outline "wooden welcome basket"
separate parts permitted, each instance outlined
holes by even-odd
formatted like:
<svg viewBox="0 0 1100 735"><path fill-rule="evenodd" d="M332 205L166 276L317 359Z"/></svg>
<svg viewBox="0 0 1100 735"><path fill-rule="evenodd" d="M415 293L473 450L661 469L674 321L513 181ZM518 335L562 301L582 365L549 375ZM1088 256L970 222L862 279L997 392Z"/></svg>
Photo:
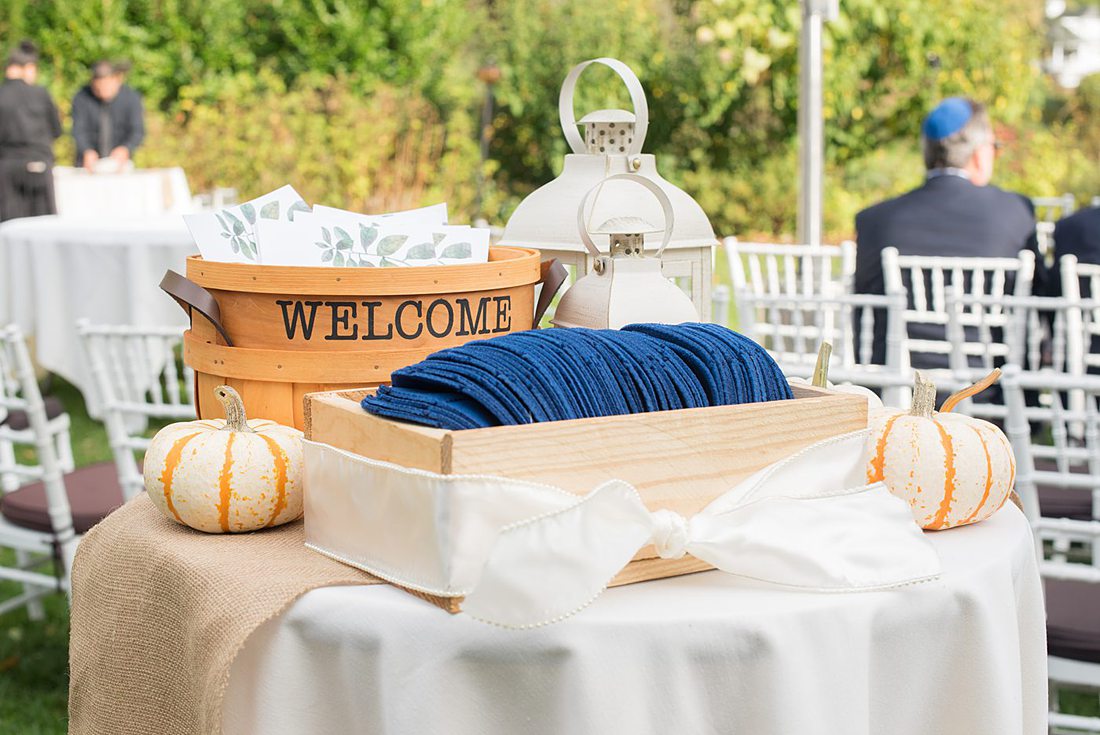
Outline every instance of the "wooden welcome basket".
<svg viewBox="0 0 1100 735"><path fill-rule="evenodd" d="M504 333L531 329L535 320L535 284L547 280L538 304L543 309L560 284L560 274L551 262L541 266L537 250L512 247L491 247L488 263L400 268L297 267L208 262L197 256L187 258L186 278L169 270L160 286L191 315L191 329L184 334L184 360L196 373L195 396L199 418L221 418L223 410L211 391L220 384L229 384L241 394L249 416L304 428L303 399L306 393L377 386L388 381L393 370L419 361L437 350Z"/></svg>

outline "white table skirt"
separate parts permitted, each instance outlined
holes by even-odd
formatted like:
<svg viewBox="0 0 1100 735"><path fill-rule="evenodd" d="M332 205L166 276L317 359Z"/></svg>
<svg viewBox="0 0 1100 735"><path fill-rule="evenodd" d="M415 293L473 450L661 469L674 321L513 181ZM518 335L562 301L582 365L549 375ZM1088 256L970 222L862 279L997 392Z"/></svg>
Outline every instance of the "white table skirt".
<svg viewBox="0 0 1100 735"><path fill-rule="evenodd" d="M40 365L75 384L90 401L90 411L96 408L90 373L81 352L75 324L78 319L87 318L94 323L142 326L186 325L185 313L158 286L166 268L184 272L187 255L197 252L182 218L175 214L148 219L40 217L13 220L0 225L0 324L15 322L34 339L35 356Z"/></svg>
<svg viewBox="0 0 1100 735"><path fill-rule="evenodd" d="M165 214L181 214L193 211L192 195L183 168L139 169L117 173L89 173L81 169L66 167L54 167L54 180L58 214L64 217L153 217Z"/></svg>
<svg viewBox="0 0 1100 735"><path fill-rule="evenodd" d="M224 713L224 733L298 733L475 734L742 733L754 735L1038 735L1046 732L1047 683L1043 600L1029 528L1022 514L1011 504L993 518L976 526L928 535L943 561L943 580L890 592L841 594L802 594L712 572L611 589L571 620L531 631L504 630L448 613L390 586L327 588L308 593L251 637L232 668Z"/></svg>

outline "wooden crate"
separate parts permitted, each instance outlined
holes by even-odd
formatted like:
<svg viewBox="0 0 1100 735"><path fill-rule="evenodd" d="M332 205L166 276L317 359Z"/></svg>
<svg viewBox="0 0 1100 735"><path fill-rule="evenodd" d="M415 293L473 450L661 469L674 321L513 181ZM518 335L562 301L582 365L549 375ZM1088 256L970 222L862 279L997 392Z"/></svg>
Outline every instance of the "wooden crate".
<svg viewBox="0 0 1100 735"><path fill-rule="evenodd" d="M442 474L489 474L553 485L583 495L608 480L619 479L633 484L650 510L665 508L690 517L749 475L816 442L867 427L867 401L861 396L833 392L804 385L792 385L795 400L616 416L458 431L440 430L373 416L362 409L360 402L370 389L306 395L305 430L306 438L367 457ZM612 582L612 586L706 570L712 567L689 556L674 560L659 559L652 546L646 546ZM462 598L441 598L419 595L455 613Z"/></svg>

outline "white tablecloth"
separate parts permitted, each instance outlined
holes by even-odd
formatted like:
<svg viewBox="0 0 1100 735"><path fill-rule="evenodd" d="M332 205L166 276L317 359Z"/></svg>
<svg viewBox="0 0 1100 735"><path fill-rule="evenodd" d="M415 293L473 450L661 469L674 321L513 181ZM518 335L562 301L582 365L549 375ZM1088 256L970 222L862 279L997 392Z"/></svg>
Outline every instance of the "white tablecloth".
<svg viewBox="0 0 1100 735"><path fill-rule="evenodd" d="M310 592L251 637L233 667L224 708L225 733L357 733L474 735L740 733L748 735L1038 735L1046 732L1047 687L1043 600L1028 525L1012 505L980 525L929 535L945 567L942 580L891 592L840 594L802 594L712 572L610 589L573 619L530 631L503 630L445 612L389 586L326 588Z"/></svg>
<svg viewBox="0 0 1100 735"><path fill-rule="evenodd" d="M39 217L13 220L0 225L0 324L15 322L34 337L35 355L40 365L72 382L92 400L91 410L95 410L90 374L83 360L74 323L81 317L96 323L150 326L187 324L186 316L173 300L158 289L166 268L184 272L186 256L197 251L180 215L146 219Z"/></svg>
<svg viewBox="0 0 1100 735"><path fill-rule="evenodd" d="M185 173L182 168L150 169L137 169L122 173L89 173L80 168L54 167L54 180L58 214L67 217L148 217L166 214L181 214L193 211L192 197Z"/></svg>

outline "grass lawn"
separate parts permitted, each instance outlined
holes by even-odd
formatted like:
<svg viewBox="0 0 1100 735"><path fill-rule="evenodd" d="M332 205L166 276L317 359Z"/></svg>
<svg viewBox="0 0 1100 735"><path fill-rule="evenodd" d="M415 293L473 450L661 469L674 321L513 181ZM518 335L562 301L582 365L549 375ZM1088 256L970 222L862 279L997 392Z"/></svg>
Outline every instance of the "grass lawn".
<svg viewBox="0 0 1100 735"><path fill-rule="evenodd" d="M67 699L68 612L65 596L58 594L45 599L46 621L29 621L24 609L0 617L0 733L7 735L52 735L66 733ZM19 592L18 585L4 583L0 585L0 598Z"/></svg>
<svg viewBox="0 0 1100 735"><path fill-rule="evenodd" d="M58 735L67 731L68 649L68 610L65 595L57 594L45 598L46 617L45 621L29 621L25 608L0 617L0 735ZM82 397L76 389L62 381L54 380L53 393L61 399L70 415L73 450L77 463L81 465L112 459L103 425L88 417ZM19 593L20 585L0 581L0 599ZM10 564L14 559L14 553L4 548L0 553L3 563Z"/></svg>

